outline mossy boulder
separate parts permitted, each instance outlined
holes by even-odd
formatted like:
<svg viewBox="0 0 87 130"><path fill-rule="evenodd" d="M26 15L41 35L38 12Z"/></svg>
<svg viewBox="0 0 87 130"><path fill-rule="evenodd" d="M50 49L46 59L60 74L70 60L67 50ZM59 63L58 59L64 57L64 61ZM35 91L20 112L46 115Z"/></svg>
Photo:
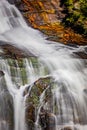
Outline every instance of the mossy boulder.
<svg viewBox="0 0 87 130"><path fill-rule="evenodd" d="M45 77L47 78L42 78L38 79L35 83L34 81L34 85L33 83L31 88L31 86L29 87L30 91L28 89L29 94L26 101L26 120L29 127L31 123L32 125L33 123L33 128L35 126L36 116L36 109L38 111L40 103L40 98L44 91L48 88L48 90L47 89L45 96L44 94L45 98L44 96L44 101L42 102L46 102L45 103L49 101L49 98L51 98L50 95L51 94L47 92L51 91L49 89L50 89L49 85L51 84L52 80L52 78L50 77Z"/></svg>

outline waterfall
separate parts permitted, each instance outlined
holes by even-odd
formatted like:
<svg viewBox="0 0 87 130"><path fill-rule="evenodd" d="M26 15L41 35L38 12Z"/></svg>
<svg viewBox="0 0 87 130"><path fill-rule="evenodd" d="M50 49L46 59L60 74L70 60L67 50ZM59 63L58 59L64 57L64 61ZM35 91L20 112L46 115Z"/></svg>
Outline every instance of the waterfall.
<svg viewBox="0 0 87 130"><path fill-rule="evenodd" d="M33 83L42 77L51 76L53 79L55 85L54 86L51 91L52 95L51 100L52 107L50 107L49 103L44 101L45 94L48 89L44 90L42 94L44 96L40 96L40 102L38 106L38 109L36 113L36 121L34 122L39 122L39 115L41 111L48 111L48 116L50 112L51 117L55 118L53 122L54 122L55 127L52 129L58 130L69 129L76 130L74 129L81 130L87 130L87 95L87 69L84 63L84 60L78 58L74 53L80 50L84 51L84 47L82 46L76 48L63 45L63 44L50 41L47 41L45 36L42 35L39 31L35 30L28 26L20 13L15 6L10 4L5 0L0 0L0 40L3 41L9 42L9 44L27 52L28 55L30 51L34 56L36 56L38 60L38 69L36 68L32 65L32 61L28 61L28 59L24 59L23 63L25 67L27 82L27 84L23 84L22 81L20 68L16 60L16 64L18 69L16 71L16 76L17 78L12 79L10 66L7 60L0 59L0 70L4 72L4 78L7 89L6 91L8 91L11 97L13 102L14 115L14 130L27 130L25 115L26 107L26 99L29 95L32 90ZM3 85L1 77L0 79L0 130L10 130L7 120L5 120L5 113L2 114L2 111L7 111L5 110L5 106L7 103L3 98L4 93L5 89L2 87ZM28 93L24 95L24 90L25 92L26 88L29 88ZM48 130L50 130L50 123L49 126ZM37 129L39 130L42 128L41 127ZM41 107L43 107L43 110L41 110ZM17 84L18 81L19 87ZM45 125L47 124L42 124Z"/></svg>

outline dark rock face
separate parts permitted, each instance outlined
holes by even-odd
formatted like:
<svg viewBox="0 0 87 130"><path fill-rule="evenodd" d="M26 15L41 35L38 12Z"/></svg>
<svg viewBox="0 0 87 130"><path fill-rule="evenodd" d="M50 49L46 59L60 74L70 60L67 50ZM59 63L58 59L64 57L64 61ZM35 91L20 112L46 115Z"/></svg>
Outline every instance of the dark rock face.
<svg viewBox="0 0 87 130"><path fill-rule="evenodd" d="M4 72L2 71L0 71L0 77L4 76Z"/></svg>
<svg viewBox="0 0 87 130"><path fill-rule="evenodd" d="M55 122L55 115L53 113L47 112L47 111L43 109L44 110L41 110L39 117L40 115L40 124L43 130L56 130L56 129L55 126L56 128L55 124L56 120Z"/></svg>
<svg viewBox="0 0 87 130"><path fill-rule="evenodd" d="M62 129L60 130L71 130L73 129L69 126L67 126ZM76 130L75 128L74 130Z"/></svg>
<svg viewBox="0 0 87 130"><path fill-rule="evenodd" d="M22 1L20 0L8 0L8 2L12 4L19 3Z"/></svg>

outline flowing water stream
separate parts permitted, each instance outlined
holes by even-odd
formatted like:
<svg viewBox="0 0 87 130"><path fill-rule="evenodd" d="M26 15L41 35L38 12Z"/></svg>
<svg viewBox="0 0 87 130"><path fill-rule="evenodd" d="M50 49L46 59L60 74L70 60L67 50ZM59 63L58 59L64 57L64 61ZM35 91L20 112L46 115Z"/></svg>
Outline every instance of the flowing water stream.
<svg viewBox="0 0 87 130"><path fill-rule="evenodd" d="M34 68L32 62L27 59L28 58L24 59L23 63L25 67L26 72L27 84L23 85L21 76L22 77L18 63L16 60L16 65L19 69L15 72L17 78L13 80L11 74L10 66L8 60L0 58L0 70L4 72L4 78L6 86L5 90L3 87L3 82L1 77L0 80L0 130L10 130L8 123L6 120L8 114L8 110L6 107L7 101L4 97L5 93L8 92L12 98L13 104L13 112L14 110L13 118L14 116L13 122L14 126L13 130L28 130L26 123L25 117L26 105L26 99L32 89L33 83L39 79L41 77L45 77L49 75L53 77L55 85L55 86L52 90L52 107L51 114L52 112L54 119L55 117L55 124L54 122L55 127L51 130L65 130L64 127L68 127L65 129L68 130L70 127L70 130L87 130L87 69L85 63L84 65L84 60L80 59L75 56L74 52L78 52L80 50L84 50L84 47L82 46L76 48L72 47L66 46L60 43L57 43L45 40L46 39L40 32L29 27L27 25L20 13L15 6L10 4L5 0L0 0L0 40L2 41L11 42L8 44L10 44L27 52L27 55L30 51L34 56L36 56L38 60L38 69ZM39 120L39 116L41 109L42 105L45 109L49 110L49 104L46 104L44 101L45 92L50 86L46 89L45 89L40 97L40 101L38 110L37 111L35 124L38 125ZM24 95L24 92L27 87L29 87L28 93ZM42 128L40 127L35 127L35 130L39 130ZM20 86L18 86L16 82L18 82ZM47 73L46 71L46 67L48 71ZM51 129L49 127L48 130L50 130Z"/></svg>

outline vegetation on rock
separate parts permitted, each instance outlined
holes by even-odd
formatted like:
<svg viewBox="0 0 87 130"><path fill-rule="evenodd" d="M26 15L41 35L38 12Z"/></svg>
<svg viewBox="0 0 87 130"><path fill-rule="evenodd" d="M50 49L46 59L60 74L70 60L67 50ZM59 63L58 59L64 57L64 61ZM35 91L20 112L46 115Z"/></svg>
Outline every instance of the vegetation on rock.
<svg viewBox="0 0 87 130"><path fill-rule="evenodd" d="M21 12L25 18L28 24L33 27L40 30L41 31L47 35L49 40L51 40L64 43L67 44L71 44L69 43L83 45L87 44L87 40L86 36L87 32L87 13L86 15L87 9L87 4L86 0L66 0L62 1L58 0L47 0L49 1L43 0L45 1L39 0L22 0L19 2L17 2L14 0L16 4L16 5Z"/></svg>
<svg viewBox="0 0 87 130"><path fill-rule="evenodd" d="M64 11L66 15L66 16L63 21L64 21L65 25L70 26L73 30L74 28L75 32L86 35L87 33L87 0L65 0L62 2L63 3L61 4L65 6L65 10Z"/></svg>

